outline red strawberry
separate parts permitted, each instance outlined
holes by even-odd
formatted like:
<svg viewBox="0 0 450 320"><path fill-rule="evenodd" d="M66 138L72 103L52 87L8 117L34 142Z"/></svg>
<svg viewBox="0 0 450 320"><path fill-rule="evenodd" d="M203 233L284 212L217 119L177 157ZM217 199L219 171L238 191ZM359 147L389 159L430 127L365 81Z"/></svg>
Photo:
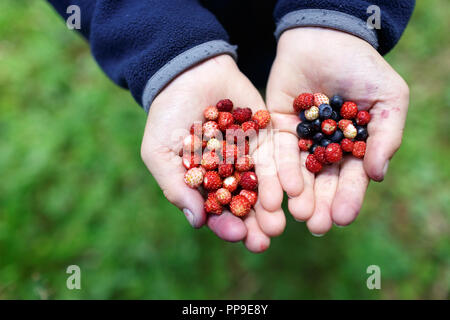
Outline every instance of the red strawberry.
<svg viewBox="0 0 450 320"><path fill-rule="evenodd" d="M345 119L351 119L355 118L358 112L358 110L357 106L354 102L348 101L342 105L340 112L341 116Z"/></svg>
<svg viewBox="0 0 450 320"><path fill-rule="evenodd" d="M238 155L238 150L235 144L231 144L227 143L225 141L223 142L222 153L223 163L235 163L236 160Z"/></svg>
<svg viewBox="0 0 450 320"><path fill-rule="evenodd" d="M313 154L309 154L307 157L305 164L307 169L311 172L313 173L317 173L321 171L323 166L322 165L316 158Z"/></svg>
<svg viewBox="0 0 450 320"><path fill-rule="evenodd" d="M251 136L256 135L259 131L259 126L256 122L252 121L247 121L242 124L242 129L246 134ZM253 129L253 133L252 131Z"/></svg>
<svg viewBox="0 0 450 320"><path fill-rule="evenodd" d="M235 171L233 175L235 178L238 184L240 183L241 177L241 172Z"/></svg>
<svg viewBox="0 0 450 320"><path fill-rule="evenodd" d="M217 108L219 112L231 112L233 108L233 104L231 100L227 99L222 99L224 100L220 100L216 105Z"/></svg>
<svg viewBox="0 0 450 320"><path fill-rule="evenodd" d="M327 164L326 155L326 151L325 147L321 146L319 146L315 148L314 153L315 158L322 164Z"/></svg>
<svg viewBox="0 0 450 320"><path fill-rule="evenodd" d="M220 159L219 158L217 154L213 151L209 152L207 152L203 154L201 162L202 167L206 169L208 171L214 170L218 167Z"/></svg>
<svg viewBox="0 0 450 320"><path fill-rule="evenodd" d="M344 132L347 126L351 124L353 124L353 122L351 120L343 119L339 121L338 126L340 130Z"/></svg>
<svg viewBox="0 0 450 320"><path fill-rule="evenodd" d="M310 93L302 93L296 98L295 99L293 103L293 107L295 112L298 113L302 110L305 110L314 105L314 95Z"/></svg>
<svg viewBox="0 0 450 320"><path fill-rule="evenodd" d="M270 113L266 110L260 110L256 111L252 118L252 120L258 124L259 128L266 128L270 121L271 117L270 118Z"/></svg>
<svg viewBox="0 0 450 320"><path fill-rule="evenodd" d="M341 140L341 147L343 151L348 152L352 152L354 147L354 145L353 141L347 138L345 138Z"/></svg>
<svg viewBox="0 0 450 320"><path fill-rule="evenodd" d="M336 130L337 129L337 125L335 121L331 119L327 119L323 121L321 125L322 131L324 133L328 135L332 135Z"/></svg>
<svg viewBox="0 0 450 320"><path fill-rule="evenodd" d="M309 139L300 139L298 143L298 145L301 151L308 151L313 144L313 140Z"/></svg>
<svg viewBox="0 0 450 320"><path fill-rule="evenodd" d="M201 162L201 158L199 154L195 153L193 154L183 154L182 161L184 167L188 170L192 168L197 167L199 166Z"/></svg>
<svg viewBox="0 0 450 320"><path fill-rule="evenodd" d="M218 172L220 176L225 178L226 177L231 176L233 173L234 169L232 164L219 164L218 168Z"/></svg>
<svg viewBox="0 0 450 320"><path fill-rule="evenodd" d="M183 143L183 154L188 154L193 153L198 150L202 147L202 143L201 139L198 136L191 134L184 138Z"/></svg>
<svg viewBox="0 0 450 320"><path fill-rule="evenodd" d="M331 143L326 147L325 154L327 162L331 163L335 163L339 162L342 158L342 151L341 146L337 143Z"/></svg>
<svg viewBox="0 0 450 320"><path fill-rule="evenodd" d="M237 195L232 198L232 199L230 203L230 209L232 213L236 216L241 217L245 216L250 212L251 206L250 202L247 199L247 198L241 195Z"/></svg>
<svg viewBox="0 0 450 320"><path fill-rule="evenodd" d="M224 188L219 188L215 193L215 195L217 200L221 205L225 205L231 202L231 200L232 196L230 191L228 189Z"/></svg>
<svg viewBox="0 0 450 320"><path fill-rule="evenodd" d="M234 119L232 114L229 112L219 112L218 120L217 120L220 130L225 131L228 127L234 123Z"/></svg>
<svg viewBox="0 0 450 320"><path fill-rule="evenodd" d="M214 121L207 121L207 122L203 124L202 130L203 132L203 136L208 139L209 139L217 135L218 135L219 129L219 125Z"/></svg>
<svg viewBox="0 0 450 320"><path fill-rule="evenodd" d="M196 188L200 186L202 183L204 179L204 174L202 169L196 167L189 170L185 173L184 180L187 185L192 188Z"/></svg>
<svg viewBox="0 0 450 320"><path fill-rule="evenodd" d="M237 123L241 123L240 124L250 120L252 117L252 110L249 108L235 108L232 113L234 119Z"/></svg>
<svg viewBox="0 0 450 320"><path fill-rule="evenodd" d="M207 171L204 177L203 182L203 187L207 190L209 191L213 191L219 189L222 185L222 181L218 173L214 171Z"/></svg>
<svg viewBox="0 0 450 320"><path fill-rule="evenodd" d="M219 110L214 106L208 106L204 111L204 117L208 120L213 121L217 119L219 114Z"/></svg>
<svg viewBox="0 0 450 320"><path fill-rule="evenodd" d="M248 190L241 190L239 194L240 195L245 197L250 202L251 206L254 206L257 201L258 196L256 192Z"/></svg>
<svg viewBox="0 0 450 320"><path fill-rule="evenodd" d="M315 93L314 96L314 104L317 108L318 107L322 104L329 104L329 99L325 94L321 93Z"/></svg>
<svg viewBox="0 0 450 320"><path fill-rule="evenodd" d="M200 137L202 134L202 122L200 121L196 121L191 125L190 130L190 134L195 134L195 135Z"/></svg>
<svg viewBox="0 0 450 320"><path fill-rule="evenodd" d="M240 184L243 189L250 190L256 190L258 185L258 179L255 173L250 171L246 171L248 172L243 172L241 175Z"/></svg>
<svg viewBox="0 0 450 320"><path fill-rule="evenodd" d="M245 139L243 143L238 143L238 147L237 145L238 151L238 157L242 156L247 155L249 154L249 150L250 146L248 141L246 140Z"/></svg>
<svg viewBox="0 0 450 320"><path fill-rule="evenodd" d="M226 178L225 178L223 182L223 187L230 191L230 192L234 192L237 188L238 186L238 182L235 176L230 176Z"/></svg>
<svg viewBox="0 0 450 320"><path fill-rule="evenodd" d="M364 158L365 153L366 149L366 143L363 141L356 141L353 148L352 153L356 158L360 158L360 159Z"/></svg>
<svg viewBox="0 0 450 320"><path fill-rule="evenodd" d="M210 194L209 192L207 199L204 204L204 208L207 213L209 213L219 215L222 213L222 207L220 203L217 199L216 197L216 193L212 192Z"/></svg>
<svg viewBox="0 0 450 320"><path fill-rule="evenodd" d="M253 170L254 164L253 159L248 154L237 159L235 166L235 169L242 172L251 170L252 168Z"/></svg>
<svg viewBox="0 0 450 320"><path fill-rule="evenodd" d="M356 123L359 125L366 125L370 122L371 118L371 116L368 111L362 110L358 112L356 116Z"/></svg>

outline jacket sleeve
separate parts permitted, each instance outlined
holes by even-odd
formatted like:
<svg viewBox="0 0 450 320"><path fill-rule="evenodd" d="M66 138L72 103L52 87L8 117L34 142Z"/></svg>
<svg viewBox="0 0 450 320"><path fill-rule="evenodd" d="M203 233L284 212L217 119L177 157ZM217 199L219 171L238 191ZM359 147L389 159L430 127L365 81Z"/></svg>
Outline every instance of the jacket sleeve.
<svg viewBox="0 0 450 320"><path fill-rule="evenodd" d="M80 8L81 18L81 27L80 32L89 42L93 56L104 71L115 83L130 90L134 98L147 112L155 96L174 78L188 68L206 59L221 54L229 54L236 59L236 48L228 43L228 35L213 14L200 5L197 0L173 0L167 1L149 0L48 0L60 15L66 20L72 13L66 9L72 5L76 5Z"/></svg>
<svg viewBox="0 0 450 320"><path fill-rule="evenodd" d="M367 41L383 55L390 51L399 40L410 18L414 8L415 0L347 0L343 1L339 0L279 0L275 6L274 15L277 25L275 35L278 39L282 32L291 28L303 26L314 26L331 28L349 33L359 37ZM367 22L369 18L379 7L380 19L379 28L369 28Z"/></svg>

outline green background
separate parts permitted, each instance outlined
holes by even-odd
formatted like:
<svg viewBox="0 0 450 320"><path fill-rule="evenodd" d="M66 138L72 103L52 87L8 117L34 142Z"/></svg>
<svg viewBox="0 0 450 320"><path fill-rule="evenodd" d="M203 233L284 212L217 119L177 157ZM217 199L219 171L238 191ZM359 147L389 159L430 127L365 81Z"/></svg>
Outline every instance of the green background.
<svg viewBox="0 0 450 320"><path fill-rule="evenodd" d="M388 175L383 183L370 185L360 217L349 227L332 229L324 238L314 238L304 224L296 223L289 215L286 233L272 240L271 248L263 254L250 254L242 244L224 243L207 229L193 230L180 212L167 201L140 159L139 151L146 116L127 92L118 88L106 78L91 57L88 46L79 35L66 29L62 21L44 1L27 1L3 0L0 4L0 298L53 299L126 299L231 298L332 299L449 298L450 278L450 161L450 102L450 31L448 1L419 1L411 22L399 44L386 58L411 86L411 102L402 147L392 161ZM66 289L66 267L73 264L80 265L82 272L82 291ZM368 290L366 268L371 264L380 265L382 274L382 290Z"/></svg>

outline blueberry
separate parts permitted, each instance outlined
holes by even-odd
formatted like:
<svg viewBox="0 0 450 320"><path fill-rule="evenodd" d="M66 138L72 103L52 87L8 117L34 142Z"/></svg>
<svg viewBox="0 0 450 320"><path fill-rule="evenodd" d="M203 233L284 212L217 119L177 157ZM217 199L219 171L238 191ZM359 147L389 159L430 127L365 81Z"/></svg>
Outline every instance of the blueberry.
<svg viewBox="0 0 450 320"><path fill-rule="evenodd" d="M334 110L333 109L332 114L330 118L335 121L338 122L339 122L340 119L341 121L339 113Z"/></svg>
<svg viewBox="0 0 450 320"><path fill-rule="evenodd" d="M321 120L319 119L317 119L312 122L312 127L314 131L321 131Z"/></svg>
<svg viewBox="0 0 450 320"><path fill-rule="evenodd" d="M326 148L331 142L331 140L327 139L322 139L320 143L320 145Z"/></svg>
<svg viewBox="0 0 450 320"><path fill-rule="evenodd" d="M355 138L357 140L361 141L365 141L367 139L368 135L367 128L363 126L358 126L356 127L357 131L357 134Z"/></svg>
<svg viewBox="0 0 450 320"><path fill-rule="evenodd" d="M302 122L308 121L307 120L304 113L306 112L303 110L299 113L299 117Z"/></svg>
<svg viewBox="0 0 450 320"><path fill-rule="evenodd" d="M330 105L334 110L339 111L343 103L344 102L342 97L338 95L334 95L330 100Z"/></svg>
<svg viewBox="0 0 450 320"><path fill-rule="evenodd" d="M319 145L320 144L314 144L310 149L310 153L313 154L315 150Z"/></svg>
<svg viewBox="0 0 450 320"><path fill-rule="evenodd" d="M320 143L320 141L324 138L324 134L321 132L316 133L313 137L313 141L316 143Z"/></svg>
<svg viewBox="0 0 450 320"><path fill-rule="evenodd" d="M309 138L312 134L312 127L310 123L304 122L300 122L302 123L299 123L296 129L297 133L300 138Z"/></svg>
<svg viewBox="0 0 450 320"><path fill-rule="evenodd" d="M331 117L333 109L327 104L321 104L319 107L319 115L320 119L325 120L325 119L329 119Z"/></svg>
<svg viewBox="0 0 450 320"><path fill-rule="evenodd" d="M337 129L334 134L330 137L331 142L337 143L341 141L344 137L344 136L341 130L339 129Z"/></svg>

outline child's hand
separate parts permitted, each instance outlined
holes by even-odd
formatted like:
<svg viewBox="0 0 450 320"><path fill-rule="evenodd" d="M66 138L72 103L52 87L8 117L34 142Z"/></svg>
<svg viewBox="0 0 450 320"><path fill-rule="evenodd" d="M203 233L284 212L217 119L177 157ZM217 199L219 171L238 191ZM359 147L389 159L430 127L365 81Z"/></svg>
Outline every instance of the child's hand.
<svg viewBox="0 0 450 320"><path fill-rule="evenodd" d="M254 111L265 108L264 101L258 92L245 76L240 72L232 58L227 55L223 55L208 60L185 72L172 81L155 99L150 109L142 145L142 158L162 189L167 199L184 212L191 225L197 228L205 224L222 239L229 241L243 241L248 249L255 252L265 251L270 243L270 236L281 234L285 225L285 218L281 209L282 189L279 183L272 154L272 143L270 139L259 140L259 146L251 152L253 157L262 158L263 162L257 160L255 168L259 181L259 198L254 210L243 220L226 211L220 216L206 216L203 206L204 200L199 191L189 188L183 181L185 169L182 165L179 153L183 136L187 134L192 123L202 120L204 109L210 105L214 105L221 99L230 98L237 107L249 107Z"/></svg>
<svg viewBox="0 0 450 320"><path fill-rule="evenodd" d="M271 113L274 127L280 130L278 141L282 142L280 150L284 157L276 157L281 185L290 197L289 202L289 210L297 220L307 220L308 227L313 234L323 234L331 228L333 222L339 225L349 225L356 217L361 207L369 179L381 181L386 173L390 159L400 146L409 100L409 90L405 82L378 53L371 45L353 35L329 29L317 28L296 28L284 32L279 40L276 58L272 68L267 90L267 104ZM291 106L295 97L302 92L322 92L329 96L338 94L357 103L359 108L370 110L372 119L368 127L369 135L364 162L349 156L339 165L328 166L315 178L304 166L306 154L300 155L295 128L299 121Z"/></svg>

